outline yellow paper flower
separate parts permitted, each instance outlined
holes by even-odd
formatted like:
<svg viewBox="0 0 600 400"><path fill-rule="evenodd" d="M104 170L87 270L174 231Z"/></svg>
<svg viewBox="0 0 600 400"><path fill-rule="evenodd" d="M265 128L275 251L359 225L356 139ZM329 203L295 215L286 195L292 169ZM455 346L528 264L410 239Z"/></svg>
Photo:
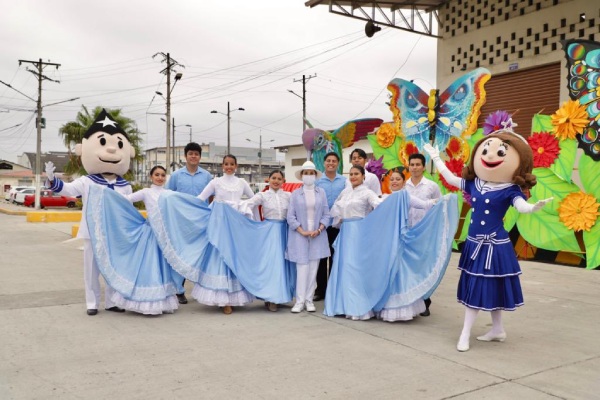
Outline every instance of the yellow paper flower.
<svg viewBox="0 0 600 400"><path fill-rule="evenodd" d="M376 139L378 144L383 148L387 148L391 146L394 142L397 136L397 132L393 125L388 123L386 123L381 125L376 134Z"/></svg>
<svg viewBox="0 0 600 400"><path fill-rule="evenodd" d="M577 133L581 134L586 126L589 124L589 117L585 107L581 105L578 101L569 100L564 102L561 108L556 111L556 113L551 116L552 122L555 128L556 135L560 140L569 139L575 139Z"/></svg>
<svg viewBox="0 0 600 400"><path fill-rule="evenodd" d="M580 192L572 193L565 197L560 204L558 209L560 221L568 228L577 231L589 231L595 224L599 214L598 209L600 205L594 196Z"/></svg>

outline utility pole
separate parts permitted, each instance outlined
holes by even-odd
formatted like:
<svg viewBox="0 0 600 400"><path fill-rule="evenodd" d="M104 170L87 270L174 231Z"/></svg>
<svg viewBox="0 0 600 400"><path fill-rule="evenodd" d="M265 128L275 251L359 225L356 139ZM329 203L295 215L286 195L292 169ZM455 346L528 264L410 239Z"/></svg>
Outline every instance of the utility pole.
<svg viewBox="0 0 600 400"><path fill-rule="evenodd" d="M316 72L314 75L309 75L311 76L306 77L306 75L303 75L301 80L300 79L295 79L294 82L302 82L303 87L302 98L301 96L303 103L303 131L306 130L306 82L311 79L317 76ZM291 90L292 94L296 94L292 92Z"/></svg>
<svg viewBox="0 0 600 400"><path fill-rule="evenodd" d="M42 118L42 80L49 80L60 84L60 82L47 77L42 74L43 68L48 65L55 66L57 70L60 64L52 63L44 63L41 58L37 61L19 60L19 66L23 63L30 63L36 66L38 70L30 70L28 67L27 70L36 76L38 80L38 89L37 110L36 127L37 131L36 150L35 186L35 209L40 209L41 166L41 140Z"/></svg>
<svg viewBox="0 0 600 400"><path fill-rule="evenodd" d="M173 116L172 121L172 162L175 163L175 150L176 146L175 141L175 120ZM175 171L175 166L173 166L173 171Z"/></svg>
<svg viewBox="0 0 600 400"><path fill-rule="evenodd" d="M182 77L182 73L176 73L174 78L175 82L171 88L171 72L174 72L173 68L177 66L184 68L186 67L177 62L177 61L170 57L170 53L166 53L159 52L154 55L153 58L160 54L163 58L162 62L166 62L166 66L160 73L166 74L167 78L166 114L166 168L168 175L171 167L171 162L170 158L171 154L171 145L170 141L171 133L171 93L177 81Z"/></svg>
<svg viewBox="0 0 600 400"><path fill-rule="evenodd" d="M262 133L260 133L259 138L259 151L258 155L259 159L259 182L262 182Z"/></svg>

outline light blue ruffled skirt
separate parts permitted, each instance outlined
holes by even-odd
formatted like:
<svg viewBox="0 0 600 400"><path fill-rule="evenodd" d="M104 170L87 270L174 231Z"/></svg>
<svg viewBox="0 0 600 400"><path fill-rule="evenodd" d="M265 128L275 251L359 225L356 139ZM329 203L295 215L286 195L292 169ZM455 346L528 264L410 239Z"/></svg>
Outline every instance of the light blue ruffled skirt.
<svg viewBox="0 0 600 400"><path fill-rule="evenodd" d="M328 316L343 315L364 319L372 312L379 313L380 318L390 321L402 319L420 309L419 303L422 298L430 296L441 281L450 258L453 237L458 223L458 214L455 194L446 196L431 209L421 222L409 230L407 221L409 200L408 194L402 191L392 195L364 219L343 222L340 232L334 245L335 253L325 301L324 314Z"/></svg>
<svg viewBox="0 0 600 400"><path fill-rule="evenodd" d="M179 307L176 295L176 285L172 275L172 270L162 253L149 223L124 197L115 191L92 184L88 197L85 217L88 225L96 263L105 280L115 291L112 300L120 308L145 314L171 313Z"/></svg>

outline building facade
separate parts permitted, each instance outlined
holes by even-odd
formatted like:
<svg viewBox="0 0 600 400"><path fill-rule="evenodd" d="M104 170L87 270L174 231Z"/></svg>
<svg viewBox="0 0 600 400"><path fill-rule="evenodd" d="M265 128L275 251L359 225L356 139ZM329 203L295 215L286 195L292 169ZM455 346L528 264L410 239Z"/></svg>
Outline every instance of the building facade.
<svg viewBox="0 0 600 400"><path fill-rule="evenodd" d="M443 90L464 73L479 67L486 67L492 74L492 78L486 85L486 102L479 121L480 126L487 115L495 110L502 109L514 114L514 119L519 125L517 131L525 136L530 134L532 117L537 113L550 114L560 107L561 102L568 100L566 60L561 41L572 39L600 41L600 1L579 0L452 0L441 7L439 11L440 24L437 57L437 87Z"/></svg>
<svg viewBox="0 0 600 400"><path fill-rule="evenodd" d="M259 149L255 148L239 147L231 147L231 153L237 158L238 166L236 174L238 177L246 179L250 184L263 183L268 176L271 170L284 168L284 160L278 161L277 156L277 150L263 148L262 153L259 158ZM217 145L213 142L201 144L202 152L200 166L208 171L215 176L220 176L223 174L222 167L222 161L227 152L227 147ZM144 161L138 165L134 165L137 181L144 185L149 183L148 175L151 168L157 165L165 166L166 160L166 147L156 147L158 148L147 149L144 153ZM184 146L177 146L172 149L174 156L171 171L184 167L185 163Z"/></svg>

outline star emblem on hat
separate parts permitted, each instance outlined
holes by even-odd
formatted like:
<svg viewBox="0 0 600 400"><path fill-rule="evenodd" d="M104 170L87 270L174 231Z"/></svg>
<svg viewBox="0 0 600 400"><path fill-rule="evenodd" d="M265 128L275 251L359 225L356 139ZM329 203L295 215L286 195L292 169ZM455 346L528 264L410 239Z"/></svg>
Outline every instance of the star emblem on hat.
<svg viewBox="0 0 600 400"><path fill-rule="evenodd" d="M104 120L99 121L95 122L103 125L102 126L103 128L107 126L108 125L114 127L116 127L116 122L105 116Z"/></svg>

